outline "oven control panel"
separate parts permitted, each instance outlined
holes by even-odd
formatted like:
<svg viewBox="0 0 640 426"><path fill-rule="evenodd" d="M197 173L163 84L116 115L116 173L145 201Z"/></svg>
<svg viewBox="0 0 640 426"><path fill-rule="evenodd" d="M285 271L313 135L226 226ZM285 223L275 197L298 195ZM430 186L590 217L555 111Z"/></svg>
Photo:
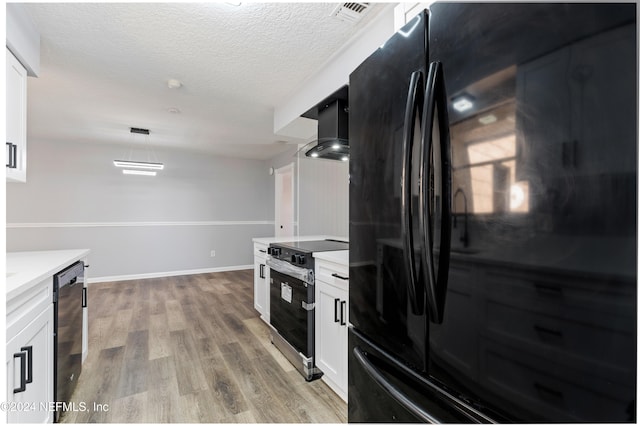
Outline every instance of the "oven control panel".
<svg viewBox="0 0 640 426"><path fill-rule="evenodd" d="M268 247L268 254L274 258L288 262L292 264L297 265L308 267L309 261L310 256L304 253L284 247Z"/></svg>

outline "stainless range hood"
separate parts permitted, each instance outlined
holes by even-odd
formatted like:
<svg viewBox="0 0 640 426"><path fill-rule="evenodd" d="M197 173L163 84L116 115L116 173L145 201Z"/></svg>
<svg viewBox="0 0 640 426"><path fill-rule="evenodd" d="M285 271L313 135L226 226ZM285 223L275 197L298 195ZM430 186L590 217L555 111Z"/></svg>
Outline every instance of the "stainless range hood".
<svg viewBox="0 0 640 426"><path fill-rule="evenodd" d="M343 161L347 161L349 157L348 124L348 86L344 86L315 107L303 114L302 117L317 119L318 123L318 139L308 146L305 155L309 157Z"/></svg>

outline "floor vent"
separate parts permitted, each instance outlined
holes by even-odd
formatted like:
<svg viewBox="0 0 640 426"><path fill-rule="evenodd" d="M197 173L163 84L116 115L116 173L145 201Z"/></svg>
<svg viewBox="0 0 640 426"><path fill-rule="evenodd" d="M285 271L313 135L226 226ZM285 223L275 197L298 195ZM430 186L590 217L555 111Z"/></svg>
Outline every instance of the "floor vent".
<svg viewBox="0 0 640 426"><path fill-rule="evenodd" d="M344 3L337 6L334 10L331 15L343 21L354 23L359 22L369 9L371 3Z"/></svg>

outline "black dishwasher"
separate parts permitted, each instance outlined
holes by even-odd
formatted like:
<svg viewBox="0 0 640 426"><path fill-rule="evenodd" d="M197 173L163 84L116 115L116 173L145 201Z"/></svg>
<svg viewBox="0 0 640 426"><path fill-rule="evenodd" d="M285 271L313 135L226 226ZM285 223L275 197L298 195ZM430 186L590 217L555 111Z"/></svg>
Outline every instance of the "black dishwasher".
<svg viewBox="0 0 640 426"><path fill-rule="evenodd" d="M55 275L53 282L54 322L54 402L69 402L82 369L82 344L83 322L83 308L86 304L86 291L84 285L84 262L79 261ZM58 422L61 414L59 410L55 412L54 421Z"/></svg>

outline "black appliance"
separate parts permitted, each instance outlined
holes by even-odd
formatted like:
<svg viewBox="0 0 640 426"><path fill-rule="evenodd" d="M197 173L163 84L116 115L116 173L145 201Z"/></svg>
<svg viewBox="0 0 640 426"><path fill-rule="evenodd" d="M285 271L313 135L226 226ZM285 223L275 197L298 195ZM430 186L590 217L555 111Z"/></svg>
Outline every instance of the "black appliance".
<svg viewBox="0 0 640 426"><path fill-rule="evenodd" d="M314 263L313 252L348 250L348 242L328 239L326 240L299 241L272 243L268 248L267 264L270 268L270 324L272 328L271 338L273 343L308 381L321 377L322 373L315 365L315 324Z"/></svg>
<svg viewBox="0 0 640 426"><path fill-rule="evenodd" d="M390 38L349 76L350 114L350 302L348 414L349 422L504 422L535 423L636 422L637 246L637 73L636 4L435 3Z"/></svg>
<svg viewBox="0 0 640 426"><path fill-rule="evenodd" d="M86 289L84 285L84 262L78 261L55 275L53 281L54 325L54 402L69 402L77 383L78 378L82 370L82 345L83 323L83 309L86 305ZM59 421L62 411L56 411L54 418L55 422Z"/></svg>
<svg viewBox="0 0 640 426"><path fill-rule="evenodd" d="M317 140L304 147L306 156L316 158L320 158L332 160L348 161L349 155L349 145L348 134L349 130L348 121L348 86L345 85L332 94L302 115L302 117L318 120L318 136Z"/></svg>

